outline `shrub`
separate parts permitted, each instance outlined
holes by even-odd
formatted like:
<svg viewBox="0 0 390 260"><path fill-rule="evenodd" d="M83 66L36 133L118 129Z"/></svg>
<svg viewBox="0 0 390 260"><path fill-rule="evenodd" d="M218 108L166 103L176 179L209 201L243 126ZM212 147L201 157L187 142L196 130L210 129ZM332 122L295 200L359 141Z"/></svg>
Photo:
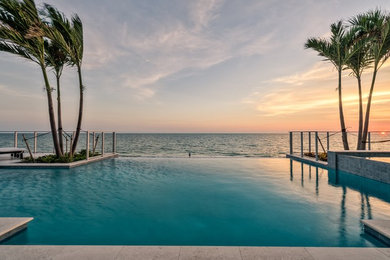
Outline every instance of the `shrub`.
<svg viewBox="0 0 390 260"><path fill-rule="evenodd" d="M319 153L318 156L319 160L323 161L327 161L327 153L325 152L321 152L323 153ZM313 152L307 152L303 154L306 156L315 158L315 153Z"/></svg>
<svg viewBox="0 0 390 260"><path fill-rule="evenodd" d="M57 157L53 154L47 155L42 156L35 159L35 163L68 163L83 160L87 159L86 158L86 151L85 149L78 152L80 153L75 153L72 158L69 155L69 153L67 153L63 156L59 157ZM30 157L23 159L23 162L27 163L31 163L33 162L31 158ZM92 157L100 155L100 154L96 152L95 153L89 152L89 157Z"/></svg>

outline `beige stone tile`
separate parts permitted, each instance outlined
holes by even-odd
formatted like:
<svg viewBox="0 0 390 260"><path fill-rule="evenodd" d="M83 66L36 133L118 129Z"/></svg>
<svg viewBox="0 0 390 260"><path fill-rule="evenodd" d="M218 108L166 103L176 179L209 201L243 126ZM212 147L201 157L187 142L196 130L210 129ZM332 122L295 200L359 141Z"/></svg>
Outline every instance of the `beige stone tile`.
<svg viewBox="0 0 390 260"><path fill-rule="evenodd" d="M121 250L123 246L64 246L62 251L54 256L53 255L53 259L58 260L64 259L81 260L85 259L88 260L96 260L115 259L115 258Z"/></svg>
<svg viewBox="0 0 390 260"><path fill-rule="evenodd" d="M173 259L177 260L179 257L180 247L176 246L166 246L162 247L156 246L124 246L116 257L115 259L135 259L150 260L155 259L168 260Z"/></svg>
<svg viewBox="0 0 390 260"><path fill-rule="evenodd" d="M33 218L23 218L5 217L1 217L0 220L0 241L1 241L21 231L26 228L29 222L33 220Z"/></svg>
<svg viewBox="0 0 390 260"><path fill-rule="evenodd" d="M378 250L384 254L389 257L390 260L390 248L377 248L377 250Z"/></svg>
<svg viewBox="0 0 390 260"><path fill-rule="evenodd" d="M238 247L182 247L180 253L180 260L199 259L241 259L240 252Z"/></svg>
<svg viewBox="0 0 390 260"><path fill-rule="evenodd" d="M27 259L32 260L36 260L53 259L57 255L61 254L61 253L64 248L61 246L7 246L3 245L5 246L0 246L0 259L5 260L23 260Z"/></svg>
<svg viewBox="0 0 390 260"><path fill-rule="evenodd" d="M325 247L319 248L312 248L308 247L307 250L316 260L328 259L335 260L349 260L347 259L356 260L360 260L373 259L377 260L388 259L385 255L375 248L329 248Z"/></svg>
<svg viewBox="0 0 390 260"><path fill-rule="evenodd" d="M304 248L300 247L240 247L241 255L243 260L262 259L281 259L285 260L306 259L310 259L310 260L314 259Z"/></svg>

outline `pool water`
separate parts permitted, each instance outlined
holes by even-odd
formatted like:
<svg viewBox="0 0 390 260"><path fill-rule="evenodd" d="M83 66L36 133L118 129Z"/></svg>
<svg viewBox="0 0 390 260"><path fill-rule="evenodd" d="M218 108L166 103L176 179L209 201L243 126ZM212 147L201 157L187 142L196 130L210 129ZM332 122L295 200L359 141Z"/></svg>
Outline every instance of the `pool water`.
<svg viewBox="0 0 390 260"><path fill-rule="evenodd" d="M390 186L385 184L342 173L338 174L283 158L204 158L200 159L126 158L118 158L68 170L30 169L0 169L0 217L35 217L27 229L2 244L56 244L67 245L74 244L97 245L181 245L312 246L352 246L356 247L383 246L380 242L364 234L359 220L363 218L384 219L390 217Z"/></svg>

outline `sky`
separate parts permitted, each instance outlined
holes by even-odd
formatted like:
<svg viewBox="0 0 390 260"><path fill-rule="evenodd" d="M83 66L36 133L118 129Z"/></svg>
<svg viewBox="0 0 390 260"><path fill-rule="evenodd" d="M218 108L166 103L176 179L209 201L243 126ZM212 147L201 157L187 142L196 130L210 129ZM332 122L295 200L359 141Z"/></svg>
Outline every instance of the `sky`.
<svg viewBox="0 0 390 260"><path fill-rule="evenodd" d="M206 0L192 1L172 0L168 1L118 0L46 0L69 16L77 12L84 24L85 50L83 64L83 76L86 89L83 129L129 132L169 133L188 132L222 133L283 132L291 130L339 130L337 98L337 71L313 51L304 49L304 44L308 37L328 37L330 24L341 19L347 20L355 15L378 7L390 11L390 0L283 0ZM50 130L43 80L39 67L35 64L5 53L0 53L0 130ZM386 63L380 70L375 89L370 126L370 130L390 130L390 64ZM65 129L75 129L78 104L78 87L77 74L74 68L65 68L62 80L63 120ZM357 83L346 70L343 76L343 89L347 130L357 130ZM363 75L364 93L368 92L372 71L368 71ZM38 0L38 6L45 2ZM53 87L55 82L51 76Z"/></svg>

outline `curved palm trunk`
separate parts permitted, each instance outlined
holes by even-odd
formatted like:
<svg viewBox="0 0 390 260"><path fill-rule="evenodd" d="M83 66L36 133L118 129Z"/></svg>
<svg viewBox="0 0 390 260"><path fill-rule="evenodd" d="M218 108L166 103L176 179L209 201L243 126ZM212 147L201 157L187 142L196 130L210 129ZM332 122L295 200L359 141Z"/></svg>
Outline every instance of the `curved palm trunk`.
<svg viewBox="0 0 390 260"><path fill-rule="evenodd" d="M377 64L375 64L372 81L368 98L366 109L365 119L363 132L362 135L362 142L361 140L362 145L362 149L366 150L366 145L368 133L369 124L370 112L371 105L373 92L376 79L377 71Z"/></svg>
<svg viewBox="0 0 390 260"><path fill-rule="evenodd" d="M77 68L78 66L79 85L80 92L79 105L79 112L78 119L75 136L74 139L71 152L72 156L74 154L76 150L79 137L81 129L82 120L83 112L83 88L82 79L81 68L78 64Z"/></svg>
<svg viewBox="0 0 390 260"><path fill-rule="evenodd" d="M46 69L42 64L41 69L43 74L45 85L47 96L48 102L49 118L51 130L55 152L57 157L59 157L63 155L60 149L59 144L57 132L55 119L53 102L52 98L51 89L48 79Z"/></svg>
<svg viewBox="0 0 390 260"><path fill-rule="evenodd" d="M58 128L58 132L59 146L62 153L62 154L64 153L63 140L63 135L62 116L61 100L60 83L60 77L58 73L56 73L57 89L57 112Z"/></svg>
<svg viewBox="0 0 390 260"><path fill-rule="evenodd" d="M361 77L359 76L357 76L358 83L359 99L359 120L358 137L357 146L357 150L361 150L365 148L362 147L362 140L363 122L363 107L362 94Z"/></svg>
<svg viewBox="0 0 390 260"><path fill-rule="evenodd" d="M339 106L339 113L341 130L342 134L342 138L344 150L349 150L349 148L345 123L343 110L342 99L341 80L341 68L338 70L339 74L338 90Z"/></svg>

